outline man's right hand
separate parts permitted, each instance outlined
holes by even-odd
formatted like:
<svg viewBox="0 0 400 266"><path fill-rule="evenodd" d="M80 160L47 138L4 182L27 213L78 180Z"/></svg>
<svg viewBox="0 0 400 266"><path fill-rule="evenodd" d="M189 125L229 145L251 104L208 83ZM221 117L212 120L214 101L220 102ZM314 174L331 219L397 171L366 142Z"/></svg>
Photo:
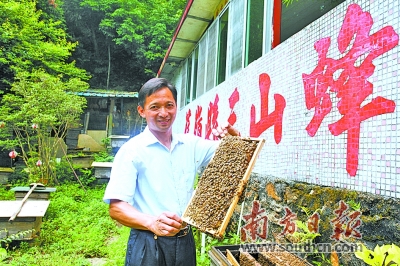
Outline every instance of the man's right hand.
<svg viewBox="0 0 400 266"><path fill-rule="evenodd" d="M180 230L182 226L183 221L182 220L177 214L170 212L165 212L154 218L149 227L150 232L151 231L155 234L159 236L173 236L177 234Z"/></svg>

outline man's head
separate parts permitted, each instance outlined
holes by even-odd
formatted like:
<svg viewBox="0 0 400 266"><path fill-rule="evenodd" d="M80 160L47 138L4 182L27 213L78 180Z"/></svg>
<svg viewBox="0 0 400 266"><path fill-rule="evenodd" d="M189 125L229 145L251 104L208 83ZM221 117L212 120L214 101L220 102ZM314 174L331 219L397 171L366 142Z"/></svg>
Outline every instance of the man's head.
<svg viewBox="0 0 400 266"><path fill-rule="evenodd" d="M141 87L141 88L138 95L138 105L144 109L144 105L146 98L162 88L163 88L167 87L171 92L175 100L175 105L177 102L177 91L174 85L170 83L167 79L161 78L153 78L149 80Z"/></svg>
<svg viewBox="0 0 400 266"><path fill-rule="evenodd" d="M144 84L139 92L138 106L137 110L142 118L146 119L148 128L157 137L162 136L159 134L172 134L172 125L175 119L177 111L177 91L173 85L165 79L159 78L154 78Z"/></svg>

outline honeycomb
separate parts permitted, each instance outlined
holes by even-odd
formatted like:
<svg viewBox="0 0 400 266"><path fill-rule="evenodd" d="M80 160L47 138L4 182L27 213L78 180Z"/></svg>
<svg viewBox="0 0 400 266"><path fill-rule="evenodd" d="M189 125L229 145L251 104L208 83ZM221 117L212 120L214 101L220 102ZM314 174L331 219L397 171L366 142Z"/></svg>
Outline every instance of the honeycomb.
<svg viewBox="0 0 400 266"><path fill-rule="evenodd" d="M256 150L263 141L255 139L238 137L239 136L226 136L222 140L217 149L213 158L207 166L201 176L196 190L183 216L183 220L193 225L203 232L208 233L216 237L221 238L224 228L221 229L225 220L230 218L228 211L232 205L237 203L237 200L240 196L247 181L246 176L250 174L251 168L250 163L255 155Z"/></svg>

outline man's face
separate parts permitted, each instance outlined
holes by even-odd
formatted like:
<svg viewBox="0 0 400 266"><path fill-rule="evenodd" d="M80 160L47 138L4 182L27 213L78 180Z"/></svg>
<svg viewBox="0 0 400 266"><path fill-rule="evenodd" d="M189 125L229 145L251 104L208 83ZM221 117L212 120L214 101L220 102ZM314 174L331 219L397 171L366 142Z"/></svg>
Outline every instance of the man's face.
<svg viewBox="0 0 400 266"><path fill-rule="evenodd" d="M171 129L173 123L175 119L177 111L177 107L173 95L169 89L165 87L159 90L146 98L144 104L144 108L138 105L138 111L141 116L146 119L149 129L153 132L166 132Z"/></svg>

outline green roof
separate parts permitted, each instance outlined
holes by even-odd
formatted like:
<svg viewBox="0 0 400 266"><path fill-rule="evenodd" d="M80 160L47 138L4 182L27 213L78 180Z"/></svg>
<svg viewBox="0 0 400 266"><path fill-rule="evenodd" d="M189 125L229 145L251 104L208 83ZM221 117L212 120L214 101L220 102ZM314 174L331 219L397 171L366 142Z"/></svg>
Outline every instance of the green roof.
<svg viewBox="0 0 400 266"><path fill-rule="evenodd" d="M127 98L138 98L138 92L117 91L103 90L95 90L91 89L93 90L87 90L83 92L80 92L76 93L77 95L87 97L104 97Z"/></svg>

